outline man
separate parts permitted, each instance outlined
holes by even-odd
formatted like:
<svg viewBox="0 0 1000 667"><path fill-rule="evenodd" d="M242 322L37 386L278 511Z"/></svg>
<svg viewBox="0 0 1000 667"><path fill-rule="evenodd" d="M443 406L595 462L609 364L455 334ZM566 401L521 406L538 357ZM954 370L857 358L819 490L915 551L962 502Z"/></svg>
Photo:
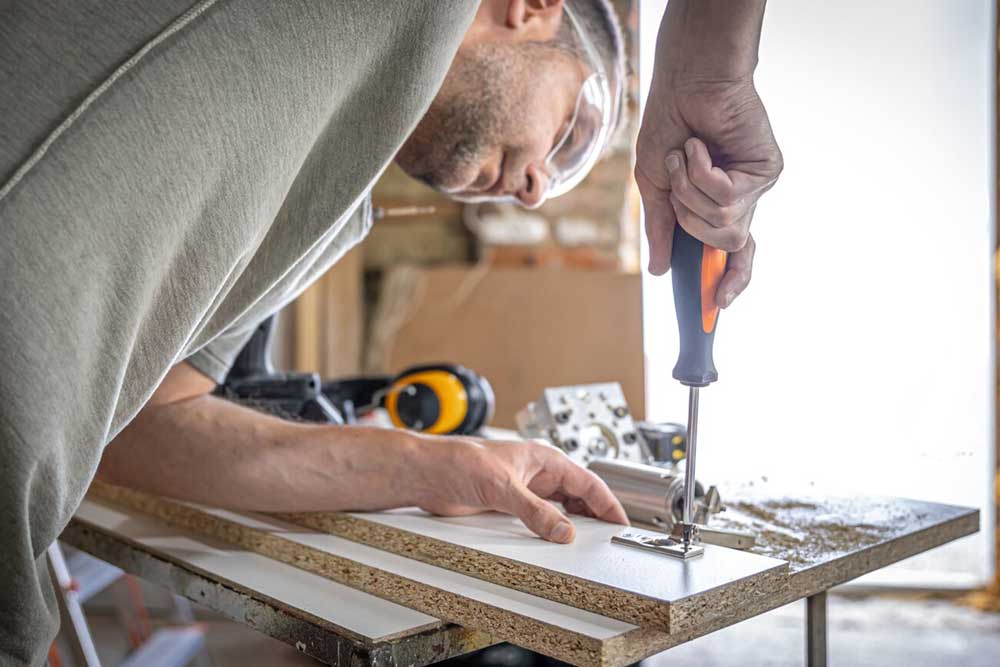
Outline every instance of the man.
<svg viewBox="0 0 1000 667"><path fill-rule="evenodd" d="M484 0L289 2L162 0L129 3L52 1L0 4L0 460L5 477L0 488L0 663L39 663L56 628L55 604L43 553L68 521L93 477L173 497L245 510L362 510L414 505L445 515L495 510L513 513L545 540L570 542L574 525L544 499L561 500L567 510L624 523L627 517L605 485L550 446L459 437L432 437L399 431L283 422L209 395L257 323L289 301L365 234L370 226L369 188L393 156L411 174L461 199L497 198L533 206L570 188L585 175L606 143L621 111L623 68L620 34L606 0ZM637 152L636 174L646 207L652 271L666 271L672 227L677 221L697 237L734 253L718 297L726 305L747 284L753 251L748 229L756 198L777 178L781 159L751 81L764 1L673 0L661 28L654 82Z"/></svg>

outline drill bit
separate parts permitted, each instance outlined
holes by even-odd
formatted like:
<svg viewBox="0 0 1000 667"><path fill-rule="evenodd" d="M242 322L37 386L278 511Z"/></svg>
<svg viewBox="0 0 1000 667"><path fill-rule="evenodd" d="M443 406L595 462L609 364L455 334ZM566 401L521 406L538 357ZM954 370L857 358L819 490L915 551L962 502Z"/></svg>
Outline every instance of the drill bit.
<svg viewBox="0 0 1000 667"><path fill-rule="evenodd" d="M683 549L686 553L689 549L692 539L694 524L693 520L695 496L695 476L698 416L699 398L699 386L689 386L689 398L684 487L684 498L682 528Z"/></svg>

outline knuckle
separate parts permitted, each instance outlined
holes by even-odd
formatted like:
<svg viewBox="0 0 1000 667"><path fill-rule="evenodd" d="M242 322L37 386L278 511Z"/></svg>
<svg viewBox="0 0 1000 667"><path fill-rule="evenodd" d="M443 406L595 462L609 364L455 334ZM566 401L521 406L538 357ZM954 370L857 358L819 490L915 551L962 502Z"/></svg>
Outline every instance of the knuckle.
<svg viewBox="0 0 1000 667"><path fill-rule="evenodd" d="M698 168L689 171L688 178L693 184L703 191L711 191L713 183L709 177L708 173Z"/></svg>
<svg viewBox="0 0 1000 667"><path fill-rule="evenodd" d="M578 466L570 459L566 452L552 444L546 443L540 453L541 462L546 466L558 470L572 469Z"/></svg>
<svg viewBox="0 0 1000 667"><path fill-rule="evenodd" d="M714 221L718 227L727 227L731 226L737 222L739 218L739 211L733 206L719 206L715 213Z"/></svg>
<svg viewBox="0 0 1000 667"><path fill-rule="evenodd" d="M550 514L548 505L543 501L533 499L524 504L519 517L524 523L544 534L548 533L554 522Z"/></svg>
<svg viewBox="0 0 1000 667"><path fill-rule="evenodd" d="M750 281L750 275L749 271L741 271L732 282L732 294L737 297L745 291Z"/></svg>
<svg viewBox="0 0 1000 667"><path fill-rule="evenodd" d="M633 177L641 194L645 197L659 193L669 188L670 179L665 172L653 170L649 169L648 162L637 155L635 165L632 171Z"/></svg>
<svg viewBox="0 0 1000 667"><path fill-rule="evenodd" d="M736 252L744 248L747 242L749 235L748 231L737 226L729 226L721 229L718 237L717 247L727 252Z"/></svg>
<svg viewBox="0 0 1000 667"><path fill-rule="evenodd" d="M633 177L636 182L638 188L641 194L646 188L648 183L642 170L637 164L633 169L632 172Z"/></svg>
<svg viewBox="0 0 1000 667"><path fill-rule="evenodd" d="M683 170L678 169L671 177L671 186L672 190L682 197L688 197L692 194L694 189L687 177L683 172Z"/></svg>
<svg viewBox="0 0 1000 667"><path fill-rule="evenodd" d="M607 489L607 485L597 474L590 470L583 470L584 474L583 495L587 496L598 495L602 492Z"/></svg>
<svg viewBox="0 0 1000 667"><path fill-rule="evenodd" d="M734 208L740 204L740 196L731 188L727 188L719 193L718 200L720 204L723 208Z"/></svg>
<svg viewBox="0 0 1000 667"><path fill-rule="evenodd" d="M675 212L677 220L687 226L691 225L693 222L693 214L685 207L675 207Z"/></svg>
<svg viewBox="0 0 1000 667"><path fill-rule="evenodd" d="M771 160L771 163L772 173L775 179L784 171L784 160L782 152L775 146L775 154Z"/></svg>
<svg viewBox="0 0 1000 667"><path fill-rule="evenodd" d="M562 451L550 443L540 439L529 440L529 446L520 448L529 459L541 464L545 464L553 461L557 461L559 456L564 453Z"/></svg>

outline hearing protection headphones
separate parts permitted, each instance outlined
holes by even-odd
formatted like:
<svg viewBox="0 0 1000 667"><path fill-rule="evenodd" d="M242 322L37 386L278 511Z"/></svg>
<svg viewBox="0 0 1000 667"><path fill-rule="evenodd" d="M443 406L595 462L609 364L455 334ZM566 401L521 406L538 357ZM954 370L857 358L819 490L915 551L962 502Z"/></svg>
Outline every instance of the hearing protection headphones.
<svg viewBox="0 0 1000 667"><path fill-rule="evenodd" d="M437 363L411 367L394 376L359 377L328 382L323 385L323 392L337 407L348 423L354 422L357 416L383 406L395 426L437 435L453 434L466 435L476 433L492 419L495 407L495 397L490 383L483 377L460 364Z"/></svg>
<svg viewBox="0 0 1000 667"><path fill-rule="evenodd" d="M323 382L317 373L278 373L271 363L270 350L276 318L272 316L261 323L238 356L224 383L217 388L216 394L284 418L331 423L355 423L358 416L384 406L394 426L435 434L475 434L491 420L495 409L495 399L491 385L486 379L464 366L445 363L421 365L407 369L397 375L364 376Z"/></svg>
<svg viewBox="0 0 1000 667"><path fill-rule="evenodd" d="M450 434L471 434L476 432L491 420L495 407L495 398L490 382L466 367L455 364L428 364L407 369L393 378L384 396L384 406L395 426L439 435Z"/></svg>

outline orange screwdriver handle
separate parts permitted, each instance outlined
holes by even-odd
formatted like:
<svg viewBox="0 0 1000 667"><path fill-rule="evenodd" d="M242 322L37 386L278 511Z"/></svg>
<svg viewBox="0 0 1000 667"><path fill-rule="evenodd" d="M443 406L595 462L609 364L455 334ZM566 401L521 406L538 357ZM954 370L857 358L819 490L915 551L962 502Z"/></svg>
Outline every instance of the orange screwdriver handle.
<svg viewBox="0 0 1000 667"><path fill-rule="evenodd" d="M714 338L719 311L715 296L719 284L726 269L727 253L704 244L687 233L680 225L675 224L671 261L672 284L679 332L679 356L673 371L673 377L684 385L702 387L716 381L718 376L713 359Z"/></svg>

